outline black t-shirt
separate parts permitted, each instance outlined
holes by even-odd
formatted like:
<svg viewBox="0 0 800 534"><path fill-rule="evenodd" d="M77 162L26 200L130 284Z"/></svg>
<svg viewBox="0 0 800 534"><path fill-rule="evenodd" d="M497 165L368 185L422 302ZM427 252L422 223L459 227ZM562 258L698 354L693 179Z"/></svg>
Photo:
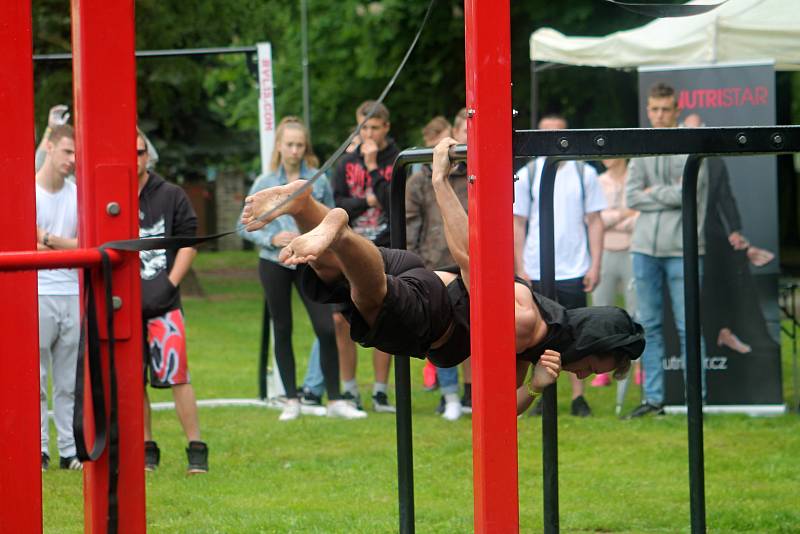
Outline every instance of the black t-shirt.
<svg viewBox="0 0 800 534"><path fill-rule="evenodd" d="M179 186L168 182L154 172L149 172L148 180L139 195L139 238L147 238L184 236L195 236L197 229L197 218L186 194ZM140 269L142 292L142 317L146 319L160 316L170 311L181 307L179 290L168 280L168 275L173 266L178 251L173 249L159 249L140 252Z"/></svg>

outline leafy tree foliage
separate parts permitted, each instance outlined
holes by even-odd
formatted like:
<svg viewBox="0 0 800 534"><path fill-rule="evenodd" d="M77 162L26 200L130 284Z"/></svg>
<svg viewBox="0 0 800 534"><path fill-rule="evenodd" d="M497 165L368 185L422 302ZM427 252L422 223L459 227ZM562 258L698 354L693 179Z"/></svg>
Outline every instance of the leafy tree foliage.
<svg viewBox="0 0 800 534"><path fill-rule="evenodd" d="M140 122L161 150L160 170L172 178L201 179L213 169L258 172L257 85L245 55L208 57L141 59L138 63L138 105ZM318 154L328 156L354 125L354 110L361 101L377 96L398 65L428 5L428 0L309 0L309 56L312 135ZM302 89L300 0L136 0L136 45L139 50L251 45L263 40L272 42L277 115L302 115ZM464 28L463 1L437 0L431 19L409 63L386 102L392 113L392 134L403 147L421 142L420 128L435 114L451 117L464 105ZM640 25L649 20L599 0L576 0L557 2L512 0L511 4L513 103L520 113L514 124L518 128L530 127L530 33L539 27L550 26L568 34L599 35ZM550 69L538 75L539 112L557 109L567 114L573 127L634 126L637 121L635 73L585 68ZM66 0L34 0L34 47L36 53L66 52L70 49L69 4ZM42 129L50 105L71 100L71 76L68 62L36 63L37 123Z"/></svg>

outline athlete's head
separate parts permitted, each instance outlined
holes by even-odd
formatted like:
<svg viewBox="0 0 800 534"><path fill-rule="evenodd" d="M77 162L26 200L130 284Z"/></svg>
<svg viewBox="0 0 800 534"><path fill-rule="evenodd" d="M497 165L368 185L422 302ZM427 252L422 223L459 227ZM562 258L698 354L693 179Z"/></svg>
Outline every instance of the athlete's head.
<svg viewBox="0 0 800 534"><path fill-rule="evenodd" d="M644 331L641 325L632 320L628 313L618 307L603 306L567 310L568 327L572 332L573 341L562 352L562 368L577 375L581 379L590 375L614 371L615 378L622 378L626 376L633 360L639 358L645 347Z"/></svg>

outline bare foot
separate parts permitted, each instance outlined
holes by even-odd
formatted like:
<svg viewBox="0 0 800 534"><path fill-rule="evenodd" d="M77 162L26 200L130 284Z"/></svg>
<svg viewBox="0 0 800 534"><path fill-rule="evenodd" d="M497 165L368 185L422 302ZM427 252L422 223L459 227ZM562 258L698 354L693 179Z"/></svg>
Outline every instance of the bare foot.
<svg viewBox="0 0 800 534"><path fill-rule="evenodd" d="M255 231L265 226L280 215L293 213L298 205L298 200L306 198L311 195L312 188L308 187L300 191L303 186L308 182L304 180L296 180L286 185L273 187L259 191L245 199L245 205L240 222L244 225L247 231ZM288 200L292 194L298 194L295 198Z"/></svg>
<svg viewBox="0 0 800 534"><path fill-rule="evenodd" d="M729 328L725 327L725 328L720 329L717 342L719 346L725 346L741 354L746 354L751 352L752 348L748 345L742 342Z"/></svg>
<svg viewBox="0 0 800 534"><path fill-rule="evenodd" d="M346 212L340 208L335 208L328 212L320 224L309 232L296 238L287 246L282 249L279 255L279 261L287 265L295 265L315 261L331 247L339 237L348 224L349 218Z"/></svg>
<svg viewBox="0 0 800 534"><path fill-rule="evenodd" d="M757 267L761 267L767 264L773 260L775 255L770 251L753 246L749 246L747 250L747 256L749 260L753 265Z"/></svg>

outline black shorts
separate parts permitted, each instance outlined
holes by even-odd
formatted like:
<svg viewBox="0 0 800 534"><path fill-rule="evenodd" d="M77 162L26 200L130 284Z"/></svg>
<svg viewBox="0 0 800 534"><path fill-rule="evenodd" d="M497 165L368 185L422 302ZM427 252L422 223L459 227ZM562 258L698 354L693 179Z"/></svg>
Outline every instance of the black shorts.
<svg viewBox="0 0 800 534"><path fill-rule="evenodd" d="M452 320L452 308L445 285L433 271L427 270L419 257L409 251L378 247L382 256L387 277L387 294L374 325L370 328L351 300L349 283L343 278L334 284L327 284L318 277L313 269L307 266L300 266L300 288L309 298L318 302L342 304L342 313L351 325L351 339L366 347L374 347L391 354L424 358L431 345L445 334Z"/></svg>

